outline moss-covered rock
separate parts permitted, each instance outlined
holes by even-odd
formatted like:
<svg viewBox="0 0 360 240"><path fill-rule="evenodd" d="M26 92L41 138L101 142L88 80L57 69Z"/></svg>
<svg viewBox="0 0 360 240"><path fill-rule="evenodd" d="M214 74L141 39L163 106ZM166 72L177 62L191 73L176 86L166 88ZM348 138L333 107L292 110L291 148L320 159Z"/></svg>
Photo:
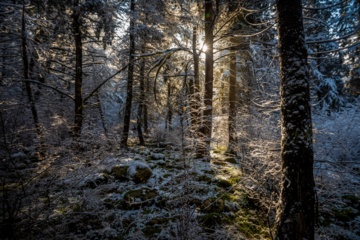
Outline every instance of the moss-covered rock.
<svg viewBox="0 0 360 240"><path fill-rule="evenodd" d="M127 174L129 166L114 166L111 170L111 175L114 176L115 179L123 181L126 180L128 180L128 174Z"/></svg>
<svg viewBox="0 0 360 240"><path fill-rule="evenodd" d="M156 190L151 189L147 188L141 188L139 189L131 190L125 193L123 198L122 205L121 205L124 209L128 210L129 209L139 209L140 207L147 206L151 205L155 203L155 199L158 195Z"/></svg>
<svg viewBox="0 0 360 240"><path fill-rule="evenodd" d="M202 212L209 213L220 213L224 211L224 202L223 200L219 198L212 197L207 199L203 202L203 203L201 207Z"/></svg>
<svg viewBox="0 0 360 240"><path fill-rule="evenodd" d="M216 185L217 183L217 186L227 189L228 189L233 186L232 185L232 184L229 180L223 179L218 179Z"/></svg>
<svg viewBox="0 0 360 240"><path fill-rule="evenodd" d="M135 183L143 183L147 181L152 175L152 171L148 168L147 167L141 168L140 167L136 169L136 172L132 177Z"/></svg>

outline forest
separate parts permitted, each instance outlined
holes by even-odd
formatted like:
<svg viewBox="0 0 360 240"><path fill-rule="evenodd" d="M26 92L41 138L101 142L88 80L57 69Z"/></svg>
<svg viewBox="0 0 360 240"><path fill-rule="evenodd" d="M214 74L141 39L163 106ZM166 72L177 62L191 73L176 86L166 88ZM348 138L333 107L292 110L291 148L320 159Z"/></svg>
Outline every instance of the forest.
<svg viewBox="0 0 360 240"><path fill-rule="evenodd" d="M0 0L0 239L45 239L142 240L150 239L203 240L259 240L360 240L360 12L360 0L51 0Z"/></svg>

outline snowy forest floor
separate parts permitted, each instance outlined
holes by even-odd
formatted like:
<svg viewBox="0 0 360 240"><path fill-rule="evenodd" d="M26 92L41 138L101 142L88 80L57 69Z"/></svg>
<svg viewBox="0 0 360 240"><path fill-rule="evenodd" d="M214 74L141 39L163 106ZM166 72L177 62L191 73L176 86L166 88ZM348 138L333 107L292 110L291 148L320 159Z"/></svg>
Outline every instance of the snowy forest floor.
<svg viewBox="0 0 360 240"><path fill-rule="evenodd" d="M126 150L118 148L116 144L102 143L89 139L78 142L66 141L48 148L44 159L38 160L35 149L25 148L12 153L0 163L2 203L1 235L8 239L137 239L272 239L271 231L274 227L276 203L279 195L280 168L279 151L265 157L261 152L261 148L257 149L262 158L238 157L226 155L223 148L219 146L212 151L210 162L203 159L195 159L194 148L190 143L185 146L170 137L181 133L174 133L165 140L159 141L149 139L146 147L133 144ZM360 207L359 138L360 128L354 123L360 119L357 109L325 117L315 115L314 139L315 155L314 175L316 180L317 200L316 239L360 239Z"/></svg>
<svg viewBox="0 0 360 240"><path fill-rule="evenodd" d="M248 184L251 172L242 169L241 159L225 155L220 151L214 151L210 162L200 159L190 158L192 152L170 143L153 143L146 147L135 145L124 151L99 146L85 147L82 152L61 147L48 158L52 161L29 161L25 154L15 155L16 175L10 176L17 182L9 182L1 187L6 200L12 199L12 209L14 218L11 227L15 228L16 238L23 239L179 239L271 239L269 228L274 218L274 206L266 206L263 200L251 197L249 190L256 191L259 186ZM359 225L360 211L360 199L357 193L334 197L328 193L329 202L323 204L319 214L318 239L360 239ZM329 232L340 231L342 238L329 236ZM29 180L29 182L18 181L19 174ZM269 192L277 190L271 188L269 183L267 187ZM3 191L11 186L11 192Z"/></svg>

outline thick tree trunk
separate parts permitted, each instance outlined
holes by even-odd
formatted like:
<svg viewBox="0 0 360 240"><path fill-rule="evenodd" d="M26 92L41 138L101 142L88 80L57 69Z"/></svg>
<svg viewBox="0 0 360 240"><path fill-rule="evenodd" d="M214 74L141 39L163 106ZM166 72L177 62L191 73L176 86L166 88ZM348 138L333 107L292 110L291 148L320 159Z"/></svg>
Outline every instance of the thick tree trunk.
<svg viewBox="0 0 360 240"><path fill-rule="evenodd" d="M30 106L31 112L32 114L35 127L37 136L38 139L40 144L42 144L42 133L40 124L38 114L35 103L35 101L30 83L25 80L29 80L29 71L28 52L27 38L26 34L25 13L25 4L23 5L22 22L22 51L23 69L23 73L25 82L25 86Z"/></svg>
<svg viewBox="0 0 360 240"><path fill-rule="evenodd" d="M307 62L307 54L304 37L302 10L301 0L287 1L289 0L278 0L277 4L280 57L281 83L281 100L282 134L281 154L282 162L282 184L281 197L278 211L277 220L276 239L302 240L305 239L310 240L314 239L314 189L313 166L312 129L310 102L309 82Z"/></svg>
<svg viewBox="0 0 360 240"><path fill-rule="evenodd" d="M75 43L75 112L74 131L74 135L76 138L80 137L83 120L83 110L82 87L82 63L83 59L82 45L81 20L79 6L79 1L77 0L74 3L72 18L73 24L73 31Z"/></svg>
<svg viewBox="0 0 360 240"><path fill-rule="evenodd" d="M127 142L129 133L131 116L131 112L133 93L133 82L134 64L135 42L134 30L135 24L135 19L133 15L130 20L130 39L129 60L128 72L127 87L127 94L125 106L123 129L122 138L120 143L121 147L128 147ZM130 12L134 14L135 6L135 0L131 0L130 8Z"/></svg>
<svg viewBox="0 0 360 240"><path fill-rule="evenodd" d="M205 85L204 102L203 121L202 132L204 136L204 150L203 154L207 156L210 154L210 148L212 128L212 115L213 111L212 107L213 103L213 46L213 33L214 17L213 0L206 0L205 3L205 43L207 47L207 51L205 53Z"/></svg>

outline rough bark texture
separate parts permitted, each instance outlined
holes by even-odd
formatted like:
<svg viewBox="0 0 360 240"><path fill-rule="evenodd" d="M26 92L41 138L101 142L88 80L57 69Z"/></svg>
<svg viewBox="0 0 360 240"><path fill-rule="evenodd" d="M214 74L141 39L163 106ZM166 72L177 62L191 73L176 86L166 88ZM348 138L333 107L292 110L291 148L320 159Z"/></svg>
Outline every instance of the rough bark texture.
<svg viewBox="0 0 360 240"><path fill-rule="evenodd" d="M314 189L313 166L312 129L310 103L309 82L307 62L307 53L305 45L304 36L301 0L287 1L289 0L278 0L277 3L280 56L281 84L281 104L282 126L282 146L281 150L282 164L282 186L281 197L278 211L277 220L276 239L302 240L305 239L309 240L314 239Z"/></svg>
<svg viewBox="0 0 360 240"><path fill-rule="evenodd" d="M212 107L213 103L213 46L213 31L214 17L213 0L206 0L205 3L205 43L207 47L207 51L205 53L205 87L204 100L203 123L202 132L204 136L204 155L209 155L211 139L212 127L212 115L213 111Z"/></svg>
<svg viewBox="0 0 360 240"><path fill-rule="evenodd" d="M83 110L82 87L82 60L83 56L82 47L82 39L81 26L80 19L81 21L79 6L79 2L78 0L74 2L74 7L72 16L73 26L73 31L75 43L75 111L74 134L75 137L79 137L81 133L82 123L83 125Z"/></svg>
<svg viewBox="0 0 360 240"><path fill-rule="evenodd" d="M127 86L127 94L125 106L123 133L122 132L121 147L128 147L127 142L129 133L131 116L131 110L133 94L133 83L134 63L135 43L134 28L135 24L134 22L135 20L133 16L130 20L130 44L128 73ZM135 7L135 0L131 0L130 9L131 13L134 13Z"/></svg>

